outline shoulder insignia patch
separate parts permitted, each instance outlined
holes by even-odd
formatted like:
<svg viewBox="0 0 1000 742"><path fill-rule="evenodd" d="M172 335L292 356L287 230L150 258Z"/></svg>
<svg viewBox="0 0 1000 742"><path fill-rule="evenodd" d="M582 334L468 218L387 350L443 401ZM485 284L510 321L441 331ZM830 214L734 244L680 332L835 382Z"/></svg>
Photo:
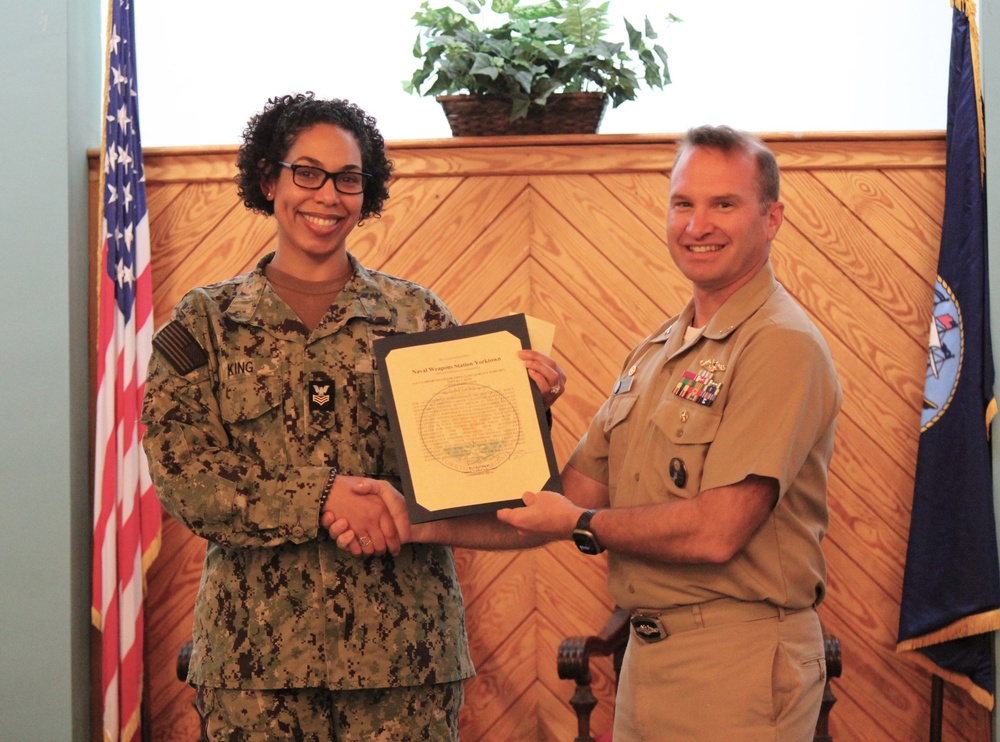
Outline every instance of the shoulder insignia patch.
<svg viewBox="0 0 1000 742"><path fill-rule="evenodd" d="M152 340L153 347L163 354L179 374L185 375L207 363L209 358L206 353L189 331L179 321L172 321L160 330Z"/></svg>

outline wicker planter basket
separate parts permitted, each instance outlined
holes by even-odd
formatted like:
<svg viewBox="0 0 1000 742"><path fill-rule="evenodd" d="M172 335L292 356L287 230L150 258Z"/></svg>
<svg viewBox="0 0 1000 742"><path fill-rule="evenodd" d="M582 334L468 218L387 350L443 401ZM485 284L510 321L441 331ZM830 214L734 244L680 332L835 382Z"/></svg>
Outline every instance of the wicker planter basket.
<svg viewBox="0 0 1000 742"><path fill-rule="evenodd" d="M532 135L537 134L596 134L608 102L608 97L602 93L568 93L552 95L544 106L531 105L526 119L510 121L511 99L501 96L449 95L436 96L444 110L454 136Z"/></svg>

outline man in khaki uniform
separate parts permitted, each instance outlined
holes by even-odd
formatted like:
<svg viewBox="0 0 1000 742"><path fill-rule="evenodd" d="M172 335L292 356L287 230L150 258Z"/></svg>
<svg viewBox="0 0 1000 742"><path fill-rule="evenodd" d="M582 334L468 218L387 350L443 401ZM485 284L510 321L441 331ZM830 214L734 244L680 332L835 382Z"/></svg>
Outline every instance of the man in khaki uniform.
<svg viewBox="0 0 1000 742"><path fill-rule="evenodd" d="M692 284L693 296L680 314L668 320L628 355L612 394L598 412L562 474L568 500L546 493L525 496L526 508L502 512L500 518L526 532L566 538L570 531L583 552L609 551L609 588L618 603L633 613L633 629L622 672L614 732L616 742L635 740L803 742L812 738L826 678L823 639L815 607L824 597L826 572L820 541L827 527L827 472L842 395L826 344L808 317L774 278L768 253L784 217L775 158L757 138L725 127L690 130L680 147L672 172L667 225L670 256Z"/></svg>
<svg viewBox="0 0 1000 742"><path fill-rule="evenodd" d="M806 742L813 738L826 672L822 632L815 608L824 597L826 570L820 543L827 526L827 474L842 395L827 346L813 323L775 279L768 253L783 220L778 167L772 154L757 137L725 127L704 127L687 132L672 169L667 226L670 257L693 285L691 301L628 354L617 382L562 472L565 497L550 492L526 493L524 508L499 511L500 520L519 529L522 545L572 537L585 554L608 552L608 586L617 603L632 612L632 633L621 674L614 731L615 742ZM460 536L447 520L409 527L400 500L385 484L372 485L390 504L404 540L447 542ZM342 524L330 529L342 547L350 542Z"/></svg>

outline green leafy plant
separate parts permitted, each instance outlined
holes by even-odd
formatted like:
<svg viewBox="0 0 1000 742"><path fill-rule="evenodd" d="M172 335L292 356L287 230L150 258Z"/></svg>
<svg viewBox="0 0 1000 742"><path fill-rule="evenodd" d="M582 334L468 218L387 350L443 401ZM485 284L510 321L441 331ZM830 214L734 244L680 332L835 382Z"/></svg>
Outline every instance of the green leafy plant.
<svg viewBox="0 0 1000 742"><path fill-rule="evenodd" d="M553 93L601 92L610 97L613 107L635 99L641 83L661 89L670 82L666 51L655 41L658 37L647 16L641 32L625 19L627 42L613 42L604 37L611 28L608 18L609 1L594 6L591 0L548 0L527 5L519 0L491 0L489 9L507 19L493 28L481 28L476 21L487 0L455 0L448 6L432 8L427 0L413 17L420 30L412 53L424 62L403 85L407 92L428 96L466 93L512 97L513 101L511 120L526 117L530 105L544 105ZM680 20L671 14L666 19L668 23Z"/></svg>

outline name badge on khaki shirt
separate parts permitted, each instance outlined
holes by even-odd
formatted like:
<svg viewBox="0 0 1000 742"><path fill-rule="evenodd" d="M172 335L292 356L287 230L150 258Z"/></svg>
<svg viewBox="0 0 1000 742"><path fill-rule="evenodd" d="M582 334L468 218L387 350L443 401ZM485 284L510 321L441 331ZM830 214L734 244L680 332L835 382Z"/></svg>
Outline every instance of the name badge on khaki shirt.
<svg viewBox="0 0 1000 742"><path fill-rule="evenodd" d="M631 388L637 368L637 364L633 364L628 370L625 376L618 379L613 390L613 394L628 393Z"/></svg>

